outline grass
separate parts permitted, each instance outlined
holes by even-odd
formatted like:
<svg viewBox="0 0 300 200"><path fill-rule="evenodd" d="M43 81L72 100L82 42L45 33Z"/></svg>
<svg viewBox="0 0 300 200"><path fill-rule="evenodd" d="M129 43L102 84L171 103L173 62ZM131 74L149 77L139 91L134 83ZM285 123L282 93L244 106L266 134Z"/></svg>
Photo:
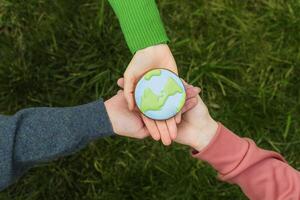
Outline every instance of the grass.
<svg viewBox="0 0 300 200"><path fill-rule="evenodd" d="M180 70L180 75L189 82L203 88L203 97L214 117L241 136L253 138L260 147L280 152L294 168L300 170L300 123L300 2L296 0L285 1L281 0L244 1L232 0L225 1L215 0L207 1L201 0L191 1L161 0L158 5L168 33L172 40L170 44ZM116 18L106 0L35 0L30 1L14 0L0 0L0 109L2 114L12 114L20 109L35 106L70 106L89 102L100 97L109 98L117 91L116 81L123 73L131 57L125 43ZM148 139L143 141L117 137L100 140L91 144L81 152L65 158L38 166L30 171L15 184L0 193L0 200L81 199L141 199L145 200L150 199L246 199L238 187L218 181L215 177L216 173L206 164L190 158L186 147L174 144L170 147L165 147Z"/></svg>

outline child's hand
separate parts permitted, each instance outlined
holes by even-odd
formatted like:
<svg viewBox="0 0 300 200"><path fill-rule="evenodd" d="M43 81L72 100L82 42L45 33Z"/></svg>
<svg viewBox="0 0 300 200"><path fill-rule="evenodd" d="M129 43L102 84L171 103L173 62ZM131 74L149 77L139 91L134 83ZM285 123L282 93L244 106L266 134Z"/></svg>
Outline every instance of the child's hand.
<svg viewBox="0 0 300 200"><path fill-rule="evenodd" d="M124 94L127 101L129 109L133 110L135 106L134 99L134 92L135 86L138 80L148 71L154 68L164 68L172 71L177 74L178 74L176 63L172 54L167 44L160 44L142 49L136 52L128 66L124 74Z"/></svg>
<svg viewBox="0 0 300 200"><path fill-rule="evenodd" d="M149 136L150 134L142 119L140 112L136 108L132 111L129 110L124 96L124 92L120 90L116 95L106 101L105 102L105 106L109 117L113 127L114 132L119 135L136 138L140 139ZM186 103L183 107L182 112L186 112L197 104L197 91L195 95L195 91L199 90L190 86L187 90L187 98ZM123 82L123 79L119 79L118 83Z"/></svg>
<svg viewBox="0 0 300 200"><path fill-rule="evenodd" d="M120 89L117 94L106 101L105 102L105 106L112 125L114 132L119 135L135 138L140 139L147 137L149 134L149 132L143 122L139 112L134 110L135 111L130 111L128 108L127 103L124 96L124 92Z"/></svg>
<svg viewBox="0 0 300 200"><path fill-rule="evenodd" d="M171 144L172 138L173 140L176 138L177 134L177 125L174 117L170 119L166 120L157 121L150 119L146 117L138 111L138 109L135 107L136 108L132 112L136 112L137 110L145 125L146 126L149 133L155 141L156 140L160 140L161 138L163 145L167 145ZM187 84L184 82L186 93L186 101L184 106L181 111L183 113L194 107L197 103L197 96L200 92L200 88L197 88ZM122 89L124 86L124 80L125 79L121 78L118 80L118 84ZM126 124L123 125L126 126Z"/></svg>
<svg viewBox="0 0 300 200"><path fill-rule="evenodd" d="M177 125L181 120L182 119L178 119L178 115L181 118L181 113L183 113L195 106L197 103L197 97L200 91L200 89L195 87L191 87L189 88L185 88L187 93L185 106L183 108L180 113L179 112L176 116L166 120L154 120L147 117L142 114L141 115L144 122L149 132L153 139L157 141L161 139L162 143L165 145L170 145L172 142L172 140L175 140L177 136Z"/></svg>
<svg viewBox="0 0 300 200"><path fill-rule="evenodd" d="M203 102L199 95L197 98L197 105L188 111L182 116L182 120L178 127L178 133L175 141L179 143L187 145L199 151L200 151L209 144L211 140L217 132L218 125L216 121L214 121L210 115L206 106ZM194 104L195 102L188 101L188 103ZM190 105L186 104L185 106L187 107ZM193 86L188 86L191 87Z"/></svg>

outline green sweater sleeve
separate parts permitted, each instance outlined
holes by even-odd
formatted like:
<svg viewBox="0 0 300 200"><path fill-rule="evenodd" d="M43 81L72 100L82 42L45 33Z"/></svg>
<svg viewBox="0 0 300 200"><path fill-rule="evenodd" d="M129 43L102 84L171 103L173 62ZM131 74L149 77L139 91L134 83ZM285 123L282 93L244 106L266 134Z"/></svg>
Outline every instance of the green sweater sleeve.
<svg viewBox="0 0 300 200"><path fill-rule="evenodd" d="M134 53L138 50L154 45L163 43L167 43L169 40L167 36L156 5L155 0L109 0L109 1L119 20L121 28L124 34L127 43L131 52Z"/></svg>

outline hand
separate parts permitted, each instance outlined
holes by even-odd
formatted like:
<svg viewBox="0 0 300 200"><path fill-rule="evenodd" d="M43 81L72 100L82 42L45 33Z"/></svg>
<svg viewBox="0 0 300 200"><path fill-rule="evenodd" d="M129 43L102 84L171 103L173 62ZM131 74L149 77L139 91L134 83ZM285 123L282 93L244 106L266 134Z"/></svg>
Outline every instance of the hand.
<svg viewBox="0 0 300 200"><path fill-rule="evenodd" d="M161 138L164 145L168 145L172 143L171 142L169 130L173 127L174 127L172 131L177 133L177 126L175 121L170 121L175 119L173 118L163 121L157 121L150 119L146 117L138 111L139 110L135 107L134 111L139 113L139 114L153 139L155 140L159 140ZM181 111L183 113L194 107L197 103L197 96L200 92L200 88L197 88L187 84L184 82L186 93L186 101L184 106ZM122 89L124 86L124 78L120 78L117 83Z"/></svg>
<svg viewBox="0 0 300 200"><path fill-rule="evenodd" d="M149 131L143 122L140 112L136 108L132 111L129 110L127 104L124 94L124 92L120 90L116 95L104 102L109 117L113 127L114 132L119 135L124 136L140 139L144 138L150 135ZM187 91L187 99L182 111L185 112L192 108L197 104L197 100L196 96L194 92L195 88L190 87L186 89Z"/></svg>
<svg viewBox="0 0 300 200"><path fill-rule="evenodd" d="M135 86L138 80L148 71L154 68L164 68L174 72L174 73L178 74L176 63L169 48L167 44L160 44L143 49L136 52L128 66L124 74L124 94L127 101L129 109L133 110L135 106L134 99L134 92ZM156 140L161 139L164 145L170 145L172 140L176 139L177 133L177 128L176 123L179 123L181 119L181 113L178 113L175 118L173 118L163 121L155 121L146 117L142 115L142 118L147 127L150 132L151 136Z"/></svg>
<svg viewBox="0 0 300 200"><path fill-rule="evenodd" d="M197 105L188 111L182 116L182 120L178 127L178 134L175 140L175 142L190 146L198 151L200 151L209 144L211 140L217 132L218 125L216 121L214 121L210 115L206 106L203 102L199 95L197 96L198 102L197 100Z"/></svg>
<svg viewBox="0 0 300 200"><path fill-rule="evenodd" d="M124 92L120 90L116 95L104 102L109 117L112 124L113 129L116 134L129 137L140 139L147 137L149 134L149 132L144 124L140 114L139 112L135 110L131 111L128 109L127 103L124 96Z"/></svg>
<svg viewBox="0 0 300 200"><path fill-rule="evenodd" d="M135 106L134 99L134 92L135 86L138 80L148 71L155 68L164 68L174 72L174 73L178 74L176 63L172 54L167 44L160 44L153 46L149 47L140 50L136 52L128 66L124 74L124 94L127 101L129 109L133 110Z"/></svg>
<svg viewBox="0 0 300 200"><path fill-rule="evenodd" d="M181 119L181 113L187 112L186 108L190 108L194 107L197 103L197 96L200 92L200 88L185 85L185 89L187 94L185 106L176 116L166 120L154 120L147 117L142 114L142 118L149 132L153 139L157 141L160 139L164 145L170 145L172 141L176 139L177 135L177 124L180 123Z"/></svg>

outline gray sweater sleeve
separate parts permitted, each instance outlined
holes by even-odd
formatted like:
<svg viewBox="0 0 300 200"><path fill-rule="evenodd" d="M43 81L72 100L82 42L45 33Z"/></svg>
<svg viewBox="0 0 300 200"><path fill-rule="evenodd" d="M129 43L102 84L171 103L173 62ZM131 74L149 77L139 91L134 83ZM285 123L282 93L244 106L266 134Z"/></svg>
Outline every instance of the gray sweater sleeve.
<svg viewBox="0 0 300 200"><path fill-rule="evenodd" d="M112 135L113 131L103 102L101 100L87 104L75 107L61 108L32 108L22 110L12 116L6 116L0 115L0 191L11 184L27 170L38 163L48 161L74 152L85 146L89 142L97 138Z"/></svg>

